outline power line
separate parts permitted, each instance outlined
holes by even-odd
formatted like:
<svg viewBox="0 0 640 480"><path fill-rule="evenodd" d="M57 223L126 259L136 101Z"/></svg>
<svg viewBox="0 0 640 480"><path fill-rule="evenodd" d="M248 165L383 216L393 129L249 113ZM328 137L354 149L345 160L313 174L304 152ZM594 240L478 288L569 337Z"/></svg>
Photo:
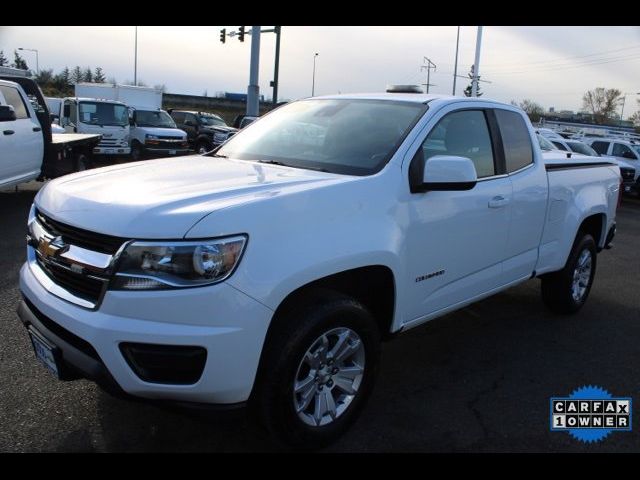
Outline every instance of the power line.
<svg viewBox="0 0 640 480"><path fill-rule="evenodd" d="M577 64L560 65L536 68L536 72L549 72L558 71L577 68L581 68L623 61L635 61L640 59L640 52L634 54L608 59L597 59ZM491 74L499 76L504 75L530 74L533 71L529 68L525 70L506 71L497 71L491 70ZM525 67L528 67L528 63Z"/></svg>

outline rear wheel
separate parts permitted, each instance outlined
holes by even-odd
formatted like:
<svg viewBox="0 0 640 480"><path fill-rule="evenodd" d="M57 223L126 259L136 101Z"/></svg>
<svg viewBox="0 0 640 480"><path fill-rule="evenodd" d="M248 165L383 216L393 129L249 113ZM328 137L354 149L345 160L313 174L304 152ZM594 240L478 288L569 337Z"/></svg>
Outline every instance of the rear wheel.
<svg viewBox="0 0 640 480"><path fill-rule="evenodd" d="M553 311L567 314L577 312L585 303L593 283L596 270L596 244L591 234L580 233L575 242L566 264L563 270L542 276L542 298L547 307Z"/></svg>
<svg viewBox="0 0 640 480"><path fill-rule="evenodd" d="M87 170L92 168L92 163L90 157L85 153L78 153L75 158L74 163L74 171L78 172Z"/></svg>
<svg viewBox="0 0 640 480"><path fill-rule="evenodd" d="M372 389L378 367L380 340L377 324L366 308L354 299L334 292L326 292L299 303L277 320L277 331L271 333L265 351L256 393L254 397L260 420L273 436L281 442L297 448L316 448L326 445L340 436L357 417Z"/></svg>

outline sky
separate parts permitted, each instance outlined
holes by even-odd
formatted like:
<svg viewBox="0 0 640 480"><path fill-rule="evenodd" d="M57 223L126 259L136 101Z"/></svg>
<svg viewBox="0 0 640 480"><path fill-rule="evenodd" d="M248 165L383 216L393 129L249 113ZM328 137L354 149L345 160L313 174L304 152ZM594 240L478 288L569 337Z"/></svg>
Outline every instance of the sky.
<svg viewBox="0 0 640 480"><path fill-rule="evenodd" d="M547 109L579 111L584 92L596 87L617 88L627 94L624 110L624 118L637 111L640 88L640 27L549 27L485 26L483 30L480 67L481 87L485 97L503 101L532 99ZM457 26L402 26L398 27L334 26L282 26L279 100L311 96L314 54L318 53L316 60L315 95L383 91L388 84L426 84L425 56L437 66L431 72L430 93L452 94ZM168 92L212 96L221 91L245 93L248 84L251 37L246 35L244 43L228 36L225 44L220 43L220 29L237 30L238 26L138 26L138 80L150 85L165 84ZM134 26L56 26L20 27L0 26L0 48L11 61L17 47L37 49L40 69L53 68L56 73L65 66L102 66L108 78L115 77L118 82L134 79ZM264 32L261 36L260 69L260 93L271 99L276 35ZM477 26L461 26L458 74L465 76L474 62ZM35 69L35 53L24 50L23 56L31 68ZM459 96L469 82L467 78L458 78L456 92Z"/></svg>

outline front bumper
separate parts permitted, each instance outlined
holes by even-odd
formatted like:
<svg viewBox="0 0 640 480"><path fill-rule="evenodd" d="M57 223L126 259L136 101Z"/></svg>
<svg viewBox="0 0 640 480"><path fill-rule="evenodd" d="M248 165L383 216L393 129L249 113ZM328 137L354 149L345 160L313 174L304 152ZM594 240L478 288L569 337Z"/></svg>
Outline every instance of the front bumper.
<svg viewBox="0 0 640 480"><path fill-rule="evenodd" d="M190 154L191 152L188 147L181 147L175 148L163 147L149 146L145 145L142 150L146 153L156 155L166 155L170 156L177 155L175 156Z"/></svg>
<svg viewBox="0 0 640 480"><path fill-rule="evenodd" d="M265 336L273 311L225 283L206 287L175 290L136 292L108 291L96 312L70 303L49 293L35 277L32 269L39 268L37 264L25 263L20 271L20 288L27 301L18 308L23 323L31 325L61 350L64 364L69 364L71 372L137 397L178 402L231 405L246 401L251 393ZM121 352L120 344L128 342L149 344L204 347L208 352L202 375L196 383L176 385L143 381L132 369ZM58 334L67 331L70 336ZM93 356L87 346L95 351ZM81 341L69 341L75 337Z"/></svg>
<svg viewBox="0 0 640 480"><path fill-rule="evenodd" d="M92 153L98 155L128 155L131 151L130 147L103 147L99 146L93 148Z"/></svg>

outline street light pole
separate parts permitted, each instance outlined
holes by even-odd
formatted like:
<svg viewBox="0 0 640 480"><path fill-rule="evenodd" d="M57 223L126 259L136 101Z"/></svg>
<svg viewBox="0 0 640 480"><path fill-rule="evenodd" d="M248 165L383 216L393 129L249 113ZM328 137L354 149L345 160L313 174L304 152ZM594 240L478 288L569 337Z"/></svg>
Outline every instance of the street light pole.
<svg viewBox="0 0 640 480"><path fill-rule="evenodd" d="M134 58L134 85L137 86L137 42L138 44L137 37L137 26L135 26L135 37Z"/></svg>
<svg viewBox="0 0 640 480"><path fill-rule="evenodd" d="M314 96L315 88L315 80L316 62L316 58L319 54L317 52L314 54L313 61L313 67L312 86L312 91L311 95L312 97Z"/></svg>
<svg viewBox="0 0 640 480"><path fill-rule="evenodd" d="M37 49L19 48L18 49L18 50L25 51L30 51L35 52L36 56L36 73L38 76L39 72L39 64L38 51Z"/></svg>

